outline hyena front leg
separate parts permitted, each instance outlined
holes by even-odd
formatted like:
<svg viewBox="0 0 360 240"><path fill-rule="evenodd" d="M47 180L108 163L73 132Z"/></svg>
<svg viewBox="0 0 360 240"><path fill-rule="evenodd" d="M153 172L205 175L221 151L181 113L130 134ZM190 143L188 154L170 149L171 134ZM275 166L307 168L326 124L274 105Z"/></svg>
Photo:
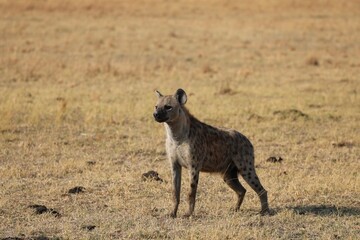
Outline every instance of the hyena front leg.
<svg viewBox="0 0 360 240"><path fill-rule="evenodd" d="M190 169L190 180L191 184L190 185L189 202L189 209L187 213L186 215L185 213L185 217L189 217L193 214L195 206L196 196L197 189L199 177L199 169L196 168L194 164Z"/></svg>
<svg viewBox="0 0 360 240"><path fill-rule="evenodd" d="M175 218L177 214L178 208L180 201L181 180L181 172L182 168L181 167L177 162L173 162L172 165L172 173L173 191L173 196L174 208L171 214L169 215L174 218Z"/></svg>

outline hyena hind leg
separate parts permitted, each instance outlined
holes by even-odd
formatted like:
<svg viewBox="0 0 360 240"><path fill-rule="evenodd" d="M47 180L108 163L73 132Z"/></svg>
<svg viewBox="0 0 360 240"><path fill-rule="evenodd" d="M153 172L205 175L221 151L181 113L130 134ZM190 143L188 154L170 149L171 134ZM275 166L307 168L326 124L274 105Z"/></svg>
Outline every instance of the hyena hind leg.
<svg viewBox="0 0 360 240"><path fill-rule="evenodd" d="M236 211L238 211L239 210L244 198L246 191L246 190L241 184L239 181L238 176L238 169L234 166L232 166L228 168L223 177L223 179L229 187L233 190L234 190L237 195L238 198L237 203L234 209Z"/></svg>
<svg viewBox="0 0 360 240"><path fill-rule="evenodd" d="M240 166L242 167L238 169L240 174L249 185L257 194L260 200L261 204L261 209L260 214L265 215L270 213L268 203L268 199L267 192L263 186L262 185L256 173L253 163L253 159L248 159L248 160L244 162L250 163L246 166Z"/></svg>

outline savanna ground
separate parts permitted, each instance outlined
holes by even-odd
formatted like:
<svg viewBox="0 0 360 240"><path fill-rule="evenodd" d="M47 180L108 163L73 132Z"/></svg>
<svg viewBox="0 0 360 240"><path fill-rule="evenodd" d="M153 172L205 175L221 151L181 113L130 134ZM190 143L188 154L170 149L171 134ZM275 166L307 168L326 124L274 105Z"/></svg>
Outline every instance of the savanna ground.
<svg viewBox="0 0 360 240"><path fill-rule="evenodd" d="M357 239L360 234L360 78L360 5L358 1L222 1L218 0L190 1L143 0L135 1L104 1L88 0L74 1L0 0L0 237L77 239ZM165 216L171 210L171 175L164 148L164 128L152 119L156 88L167 94L174 93L180 86L188 92L188 108L200 119L214 125L236 128L251 139L255 147L257 172L268 191L270 205L276 214L270 217L262 217L257 214L260 208L258 198L248 185L244 184L248 191L240 212L230 212L237 198L217 174L201 174L195 216L190 219L172 219ZM183 172L182 200L178 214L183 215L187 209L186 196L189 188L187 174ZM37 216L31 204L40 204L59 211L60 218L48 212ZM150 170L156 170L164 181L141 181L141 174ZM68 190L76 186L85 186L85 193L69 194ZM284 158L280 164L265 161L272 156ZM85 228L91 225L96 226L91 231Z"/></svg>

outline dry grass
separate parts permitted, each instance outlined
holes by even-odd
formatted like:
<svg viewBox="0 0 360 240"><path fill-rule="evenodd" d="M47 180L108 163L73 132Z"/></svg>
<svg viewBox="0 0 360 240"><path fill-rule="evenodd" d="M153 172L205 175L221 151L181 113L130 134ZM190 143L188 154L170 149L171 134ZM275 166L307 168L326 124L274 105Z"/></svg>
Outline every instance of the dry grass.
<svg viewBox="0 0 360 240"><path fill-rule="evenodd" d="M356 239L360 234L360 165L360 98L360 6L358 1L224 1L217 0L205 1L105 1L88 0L76 1L0 0L0 238L11 237L27 238L43 236L64 239L342 239ZM188 107L199 118L209 123L238 129L253 140L257 156L257 171L269 193L270 206L278 213L271 217L261 217L256 214L260 206L256 195L249 189L240 213L229 212L236 200L234 194L217 175L201 174L195 218L189 219L170 219L165 217L171 208L170 170L164 152L164 134L162 126L154 122L151 115L155 101L154 88L166 93L173 93L179 87L185 88L189 96ZM48 213L37 216L28 205L41 204L60 212L61 218ZM165 182L141 182L142 173L155 169ZM187 178L185 172L180 215L186 211ZM74 195L66 192L76 186L83 186L87 191ZM283 157L282 163L266 162L270 156ZM82 227L90 225L97 226L90 231Z"/></svg>

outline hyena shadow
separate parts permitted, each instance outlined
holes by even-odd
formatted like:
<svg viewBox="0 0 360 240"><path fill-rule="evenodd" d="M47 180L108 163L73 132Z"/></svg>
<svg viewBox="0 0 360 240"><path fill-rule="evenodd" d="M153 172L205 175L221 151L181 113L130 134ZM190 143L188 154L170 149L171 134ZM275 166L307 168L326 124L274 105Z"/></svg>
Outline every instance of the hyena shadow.
<svg viewBox="0 0 360 240"><path fill-rule="evenodd" d="M298 206L289 207L285 208L291 210L295 213L299 215L307 215L328 216L334 215L337 216L360 216L360 208L354 207L337 206L333 205L306 205L304 206L300 205L296 205Z"/></svg>

